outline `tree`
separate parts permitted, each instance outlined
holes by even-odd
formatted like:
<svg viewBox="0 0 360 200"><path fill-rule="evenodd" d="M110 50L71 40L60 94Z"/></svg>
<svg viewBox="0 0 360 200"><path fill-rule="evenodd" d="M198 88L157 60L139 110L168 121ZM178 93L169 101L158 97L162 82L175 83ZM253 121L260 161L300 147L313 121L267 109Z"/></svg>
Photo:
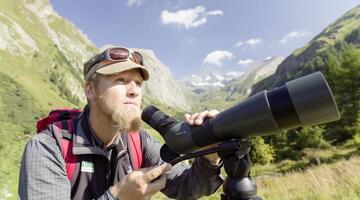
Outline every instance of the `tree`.
<svg viewBox="0 0 360 200"><path fill-rule="evenodd" d="M356 130L355 126L360 108L360 50L356 49L354 45L349 45L345 44L342 44L337 56L332 53L327 53L327 68L326 72L328 81L333 91L342 119L338 122L333 123L328 126L328 132L327 137L330 139L336 139L337 142L343 142L352 138L356 134Z"/></svg>
<svg viewBox="0 0 360 200"><path fill-rule="evenodd" d="M269 163L274 160L275 153L273 147L270 145L265 143L263 138L258 136L259 137L254 137L250 139L250 143L251 147L250 156L253 162L262 164L266 164Z"/></svg>
<svg viewBox="0 0 360 200"><path fill-rule="evenodd" d="M308 147L313 148L323 148L328 147L330 146L328 142L325 140L323 136L324 128L320 126L313 126L311 127L306 127L299 129L301 130L295 131L295 132L298 138L295 144L296 149L302 150L303 149Z"/></svg>

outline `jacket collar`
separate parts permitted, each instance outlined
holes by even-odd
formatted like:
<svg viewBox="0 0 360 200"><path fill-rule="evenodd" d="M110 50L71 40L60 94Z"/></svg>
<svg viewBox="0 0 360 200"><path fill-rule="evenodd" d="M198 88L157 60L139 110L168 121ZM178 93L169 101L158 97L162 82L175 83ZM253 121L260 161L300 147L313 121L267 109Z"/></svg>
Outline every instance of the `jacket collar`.
<svg viewBox="0 0 360 200"><path fill-rule="evenodd" d="M76 130L74 135L73 136L72 141L73 139L73 154L75 155L90 154L96 154L101 155L107 157L109 157L109 151L102 149L100 145L99 147L99 142L96 142L96 140L100 141L99 139L95 137L91 128L89 118L89 109L86 105L83 111L78 117L76 120L76 124L75 126ZM115 140L113 144L107 149L109 149L117 145L117 149L121 151L127 149L126 145L126 141L127 139L126 134L118 134L118 136Z"/></svg>

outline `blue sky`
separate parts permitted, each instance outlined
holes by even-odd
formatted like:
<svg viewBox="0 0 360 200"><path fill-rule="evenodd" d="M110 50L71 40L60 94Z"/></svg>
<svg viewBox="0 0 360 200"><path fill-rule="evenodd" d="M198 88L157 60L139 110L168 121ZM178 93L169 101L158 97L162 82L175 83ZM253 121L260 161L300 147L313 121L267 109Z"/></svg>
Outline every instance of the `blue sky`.
<svg viewBox="0 0 360 200"><path fill-rule="evenodd" d="M289 0L50 0L55 10L62 16L74 23L98 47L108 44L113 44L130 47L152 49L160 60L169 67L175 78L180 79L185 76L210 68L222 72L243 70L254 61L262 60L270 56L287 56L296 49L303 46L331 23L355 6L359 5L359 0L303 0L299 1Z"/></svg>

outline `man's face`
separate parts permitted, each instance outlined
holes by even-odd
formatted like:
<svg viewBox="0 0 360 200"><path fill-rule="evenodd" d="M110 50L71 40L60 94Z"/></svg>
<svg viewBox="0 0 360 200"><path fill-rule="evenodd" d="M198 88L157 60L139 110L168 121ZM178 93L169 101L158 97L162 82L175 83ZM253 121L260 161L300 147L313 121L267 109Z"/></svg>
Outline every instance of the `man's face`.
<svg viewBox="0 0 360 200"><path fill-rule="evenodd" d="M140 73L137 69L133 69L112 75L104 76L106 75L98 75L97 78L96 84L94 84L94 93L93 104L101 114L112 119L112 127L118 131L127 132L131 130L138 129L141 123L140 116L140 110L142 94L141 88L143 81L143 79Z"/></svg>

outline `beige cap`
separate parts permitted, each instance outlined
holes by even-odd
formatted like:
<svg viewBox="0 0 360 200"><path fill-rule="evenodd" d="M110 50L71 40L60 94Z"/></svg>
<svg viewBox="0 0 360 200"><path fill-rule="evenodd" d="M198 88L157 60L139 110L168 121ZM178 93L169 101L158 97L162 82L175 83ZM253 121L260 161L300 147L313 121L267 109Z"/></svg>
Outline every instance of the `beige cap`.
<svg viewBox="0 0 360 200"><path fill-rule="evenodd" d="M93 74L97 73L107 75L113 74L133 69L139 69L145 81L149 79L149 73L145 66L143 66L134 62L130 59L128 59L121 61L115 62L111 61L107 62L100 62L94 65L90 64L102 53L98 54L97 54L87 61L84 65L83 73L85 81L86 80L88 80Z"/></svg>

